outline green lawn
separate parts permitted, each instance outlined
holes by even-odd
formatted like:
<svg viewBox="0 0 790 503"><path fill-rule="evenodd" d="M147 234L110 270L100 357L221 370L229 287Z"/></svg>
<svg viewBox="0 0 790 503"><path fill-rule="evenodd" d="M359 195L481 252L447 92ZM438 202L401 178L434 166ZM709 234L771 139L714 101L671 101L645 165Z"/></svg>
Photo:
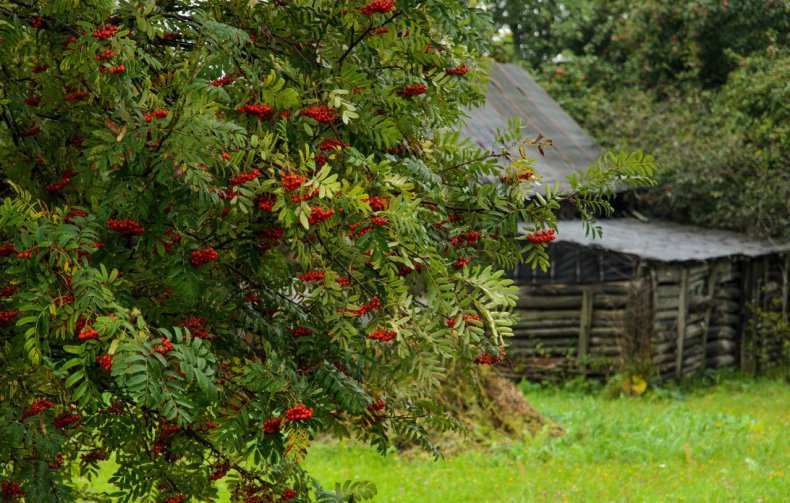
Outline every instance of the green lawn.
<svg viewBox="0 0 790 503"><path fill-rule="evenodd" d="M421 457L379 456L371 449L352 444L323 444L313 447L306 466L326 485L349 478L373 480L379 488L378 502L504 502L561 501L584 502L622 501L635 502L688 501L778 502L790 500L790 386L777 381L748 382L737 380L672 398L645 397L610 400L599 395L526 387L527 398L536 409L563 425L568 432L562 439L524 438L523 442L471 450L439 462Z"/></svg>
<svg viewBox="0 0 790 503"><path fill-rule="evenodd" d="M378 486L378 502L653 502L790 502L790 385L779 381L734 379L712 387L699 387L687 392L650 393L642 398L607 399L602 394L522 385L530 404L565 427L567 434L560 438L524 436L523 440L472 448L438 462L421 454L379 456L373 449L352 443L321 442L313 445L305 465L326 487L350 479L372 480Z"/></svg>

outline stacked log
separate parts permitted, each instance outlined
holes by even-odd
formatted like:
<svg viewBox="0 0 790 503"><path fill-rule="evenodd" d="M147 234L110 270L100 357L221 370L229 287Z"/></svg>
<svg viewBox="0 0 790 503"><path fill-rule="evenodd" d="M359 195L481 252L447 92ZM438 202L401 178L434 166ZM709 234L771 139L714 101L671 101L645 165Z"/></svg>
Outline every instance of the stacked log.
<svg viewBox="0 0 790 503"><path fill-rule="evenodd" d="M578 285L559 284L545 285L521 285L519 298L516 308L519 320L515 327L509 353L515 362L567 360L561 367L565 372L582 372L596 374L619 365L623 358L622 337L630 315L629 306L630 293L633 289L630 281ZM575 364L580 356L589 366ZM531 368L524 369L529 373L537 372L541 369Z"/></svg>
<svg viewBox="0 0 790 503"><path fill-rule="evenodd" d="M716 279L709 319L706 350L706 367L715 369L733 366L737 360L737 345L736 338L741 328L741 313L743 297L743 293L741 285L742 277L738 264L728 260L718 262Z"/></svg>

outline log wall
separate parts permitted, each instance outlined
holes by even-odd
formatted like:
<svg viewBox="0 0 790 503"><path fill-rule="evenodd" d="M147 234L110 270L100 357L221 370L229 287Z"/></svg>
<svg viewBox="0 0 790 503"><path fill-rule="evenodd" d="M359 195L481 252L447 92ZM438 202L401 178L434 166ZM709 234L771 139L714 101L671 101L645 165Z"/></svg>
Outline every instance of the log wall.
<svg viewBox="0 0 790 503"><path fill-rule="evenodd" d="M764 370L780 360L786 347L781 339L754 336L752 304L766 310L781 310L786 321L790 302L790 257L774 255L750 260L723 259L677 264L642 262L636 267L634 279L582 284L555 283L549 284L521 283L517 313L520 317L509 352L514 363L513 371L520 376L543 378L571 374L602 376L626 369L663 379L682 379L704 370L738 366L746 370Z"/></svg>

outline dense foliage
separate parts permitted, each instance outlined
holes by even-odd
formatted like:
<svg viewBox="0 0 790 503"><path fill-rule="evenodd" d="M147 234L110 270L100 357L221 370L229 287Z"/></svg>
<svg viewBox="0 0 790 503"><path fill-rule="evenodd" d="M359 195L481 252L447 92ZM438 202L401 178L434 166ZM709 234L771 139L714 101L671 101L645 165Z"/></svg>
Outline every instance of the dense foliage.
<svg viewBox="0 0 790 503"><path fill-rule="evenodd" d="M748 0L733 2L714 0L692 0L683 2L607 0L503 0L491 3L495 19L513 32L499 50L499 57L523 60L565 108L607 148L649 148L661 167L662 189L645 197L646 208L656 214L703 224L734 229L758 235L790 236L790 134L787 129L790 59L787 46L790 29L790 7L785 1Z"/></svg>
<svg viewBox="0 0 790 503"><path fill-rule="evenodd" d="M502 273L521 259L546 266L545 242L516 241L520 225L532 232L551 229L559 199L567 198L585 214L609 208L605 196L615 183L646 183L653 166L651 157L611 155L573 182L570 195L541 187L516 131L502 133L506 150L520 143L520 154L481 151L461 142L454 127L464 107L481 103L484 78L473 57L486 47L491 25L484 13L450 0L353 2L214 0L201 2L52 0L33 3L0 1L1 192L0 225L0 471L4 498L41 502L92 498L73 486L72 475L94 476L99 463L112 459L117 500L205 501L217 493L213 482L226 476L236 499L247 502L296 500L355 501L375 494L370 484L355 482L325 491L299 467L315 434L355 435L385 450L392 437L427 444L426 430L452 428L453 420L430 397L450 363L466 369L471 379L477 365L501 361L513 320L514 288Z"/></svg>

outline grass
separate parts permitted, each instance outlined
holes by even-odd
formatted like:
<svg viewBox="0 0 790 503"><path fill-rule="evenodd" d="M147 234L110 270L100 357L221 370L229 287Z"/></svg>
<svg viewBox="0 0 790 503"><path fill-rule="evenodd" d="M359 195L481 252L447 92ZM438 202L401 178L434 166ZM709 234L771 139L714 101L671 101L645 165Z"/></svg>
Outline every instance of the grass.
<svg viewBox="0 0 790 503"><path fill-rule="evenodd" d="M720 501L755 502L786 501L790 492L790 386L778 381L753 381L735 380L709 388L692 390L684 396L677 392L655 394L640 398L608 399L596 394L523 385L527 398L535 408L563 425L567 432L563 438L524 438L523 442L472 449L438 462L426 457L380 456L367 447L345 443L328 443L314 446L305 466L326 485L347 479L366 479L377 483L380 502L429 502L603 502Z"/></svg>
<svg viewBox="0 0 790 503"><path fill-rule="evenodd" d="M421 454L380 456L371 448L354 443L325 442L314 444L304 466L327 487L346 480L371 480L378 485L378 502L673 502L785 502L790 494L790 386L780 381L734 378L710 387L696 387L685 390L658 390L639 398L608 399L601 390L563 389L525 384L521 386L531 404L543 414L563 425L567 433L560 438L526 436L520 441L471 447L438 462Z"/></svg>

